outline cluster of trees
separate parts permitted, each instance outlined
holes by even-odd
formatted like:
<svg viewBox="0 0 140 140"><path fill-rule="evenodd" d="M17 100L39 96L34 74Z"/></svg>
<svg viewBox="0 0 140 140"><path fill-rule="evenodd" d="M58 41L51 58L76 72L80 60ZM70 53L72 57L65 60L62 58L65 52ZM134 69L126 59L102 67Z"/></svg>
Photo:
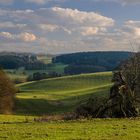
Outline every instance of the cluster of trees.
<svg viewBox="0 0 140 140"><path fill-rule="evenodd" d="M36 72L34 73L33 74L28 76L27 79L27 81L36 81L44 79L53 78L57 77L61 77L61 74L59 74L55 72L45 73Z"/></svg>
<svg viewBox="0 0 140 140"><path fill-rule="evenodd" d="M23 67L28 70L37 69L43 69L47 66L44 63L38 60L36 55L32 54L24 53L26 54L22 53L0 53L0 66L4 68L5 69L17 69L21 67Z"/></svg>
<svg viewBox="0 0 140 140"><path fill-rule="evenodd" d="M9 78L6 74L1 68L0 70L0 113L8 114L12 112L14 108L15 101L14 99L16 90L13 84Z"/></svg>
<svg viewBox="0 0 140 140"><path fill-rule="evenodd" d="M68 54L57 56L51 61L54 63L62 63L68 65L65 69L65 74L72 74L89 73L96 72L107 71L111 71L115 69L122 61L127 59L129 57L130 53L128 52L81 52L83 53L78 53Z"/></svg>

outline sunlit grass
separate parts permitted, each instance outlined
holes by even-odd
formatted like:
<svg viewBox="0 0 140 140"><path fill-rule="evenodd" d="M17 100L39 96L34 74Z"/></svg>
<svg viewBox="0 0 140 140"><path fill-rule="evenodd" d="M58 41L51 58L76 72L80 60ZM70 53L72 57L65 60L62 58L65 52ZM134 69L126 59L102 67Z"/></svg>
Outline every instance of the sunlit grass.
<svg viewBox="0 0 140 140"><path fill-rule="evenodd" d="M20 116L0 116L0 140L6 140L4 139L11 140L139 140L140 136L140 119L98 119L86 120L66 121L62 121L46 122L38 123L33 121L33 117L29 117L27 118ZM7 117L8 121L5 121Z"/></svg>
<svg viewBox="0 0 140 140"><path fill-rule="evenodd" d="M35 82L31 82L17 85L17 87L21 88L21 92L17 94L16 109L15 115L0 115L0 140L139 140L140 136L140 118L132 119L90 119L67 121L62 121L38 122L34 122L34 118L38 117L38 115L57 114L73 111L75 107L82 103L87 101L91 97L98 98L100 103L101 103L104 98L107 98L111 84L112 72L107 73L85 74L81 75L56 78Z"/></svg>
<svg viewBox="0 0 140 140"><path fill-rule="evenodd" d="M17 108L16 109L17 113L28 114L48 114L53 113L51 114L62 113L72 111L76 110L75 109L80 103L85 102L91 97L98 97L101 101L108 96L110 85L111 87L111 81L112 73L110 72L102 72L104 73L85 74L70 76L66 76L58 78L55 78L44 80L34 82L30 82L17 85L20 88L21 92L17 94L17 104Z"/></svg>

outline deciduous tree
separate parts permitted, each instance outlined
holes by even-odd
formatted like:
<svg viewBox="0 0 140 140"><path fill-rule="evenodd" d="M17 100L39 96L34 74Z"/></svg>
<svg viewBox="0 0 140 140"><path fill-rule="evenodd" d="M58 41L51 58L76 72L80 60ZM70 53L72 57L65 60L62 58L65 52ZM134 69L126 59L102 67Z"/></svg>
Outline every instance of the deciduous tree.
<svg viewBox="0 0 140 140"><path fill-rule="evenodd" d="M15 95L15 91L16 91L14 86L10 79L2 69L0 69L0 113L2 113L7 114L12 113L14 106L15 98L14 100Z"/></svg>

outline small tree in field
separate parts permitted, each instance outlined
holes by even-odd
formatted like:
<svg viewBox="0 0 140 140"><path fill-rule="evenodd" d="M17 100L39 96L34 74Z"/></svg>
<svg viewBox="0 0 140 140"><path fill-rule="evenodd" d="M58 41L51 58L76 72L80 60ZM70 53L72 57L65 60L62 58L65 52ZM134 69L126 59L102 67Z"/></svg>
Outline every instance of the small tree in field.
<svg viewBox="0 0 140 140"><path fill-rule="evenodd" d="M14 103L15 92L15 88L13 84L10 80L9 78L4 71L0 69L0 113L7 114L11 113L13 111Z"/></svg>

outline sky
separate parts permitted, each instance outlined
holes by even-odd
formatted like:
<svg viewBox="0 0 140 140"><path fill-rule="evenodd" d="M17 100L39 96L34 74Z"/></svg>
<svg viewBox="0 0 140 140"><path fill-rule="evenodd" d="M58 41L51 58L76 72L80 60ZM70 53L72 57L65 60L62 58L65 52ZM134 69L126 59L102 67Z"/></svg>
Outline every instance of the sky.
<svg viewBox="0 0 140 140"><path fill-rule="evenodd" d="M0 51L21 52L27 52L51 54L57 54L78 52L97 51L135 51L139 47L140 41L140 0L0 0Z"/></svg>

